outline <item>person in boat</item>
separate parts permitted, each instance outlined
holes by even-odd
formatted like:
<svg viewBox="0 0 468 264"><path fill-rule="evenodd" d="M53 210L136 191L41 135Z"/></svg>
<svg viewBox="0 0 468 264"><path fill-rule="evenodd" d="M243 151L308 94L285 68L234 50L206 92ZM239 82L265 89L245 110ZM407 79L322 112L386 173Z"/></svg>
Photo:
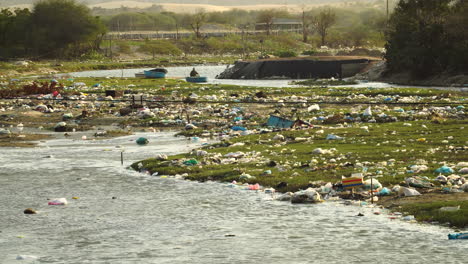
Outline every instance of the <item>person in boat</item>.
<svg viewBox="0 0 468 264"><path fill-rule="evenodd" d="M194 67L190 73L190 77L199 77L199 75L197 71L195 69Z"/></svg>

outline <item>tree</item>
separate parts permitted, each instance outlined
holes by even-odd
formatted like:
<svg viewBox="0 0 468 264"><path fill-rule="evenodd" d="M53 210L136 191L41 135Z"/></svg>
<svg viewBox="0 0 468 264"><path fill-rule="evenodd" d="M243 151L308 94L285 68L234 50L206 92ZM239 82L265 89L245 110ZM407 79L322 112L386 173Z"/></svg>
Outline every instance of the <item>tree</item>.
<svg viewBox="0 0 468 264"><path fill-rule="evenodd" d="M347 35L348 39L353 46L359 46L363 45L365 41L368 37L370 30L366 27L362 25L353 25L349 30Z"/></svg>
<svg viewBox="0 0 468 264"><path fill-rule="evenodd" d="M450 15L446 18L445 27L447 30L447 41L450 45L447 51L448 53L448 67L456 71L464 72L464 73L468 72L468 30L466 30L466 25L468 25L468 1L461 0L452 6Z"/></svg>
<svg viewBox="0 0 468 264"><path fill-rule="evenodd" d="M302 19L302 26L303 42L306 43L307 43L309 34L312 34L316 24L317 24L317 22L316 18L312 13L311 11L306 11L304 7L302 9L301 21Z"/></svg>
<svg viewBox="0 0 468 264"><path fill-rule="evenodd" d="M196 38L201 38L202 36L200 30L200 29L204 24L206 22L206 18L207 14L206 13L203 9L200 9L191 17L190 22L190 26L194 32L196 36Z"/></svg>
<svg viewBox="0 0 468 264"><path fill-rule="evenodd" d="M266 32L267 35L270 35L271 31L271 28L273 24L273 19L275 18L276 14L275 15L275 10L263 10L259 12L257 20L258 23L263 23L265 24Z"/></svg>
<svg viewBox="0 0 468 264"><path fill-rule="evenodd" d="M12 12L11 10L7 9L2 9L0 12L0 57L16 57L21 55L27 52L29 46L30 32L29 28L31 15L30 11L27 9L17 9Z"/></svg>
<svg viewBox="0 0 468 264"><path fill-rule="evenodd" d="M274 9L270 9L268 10L260 10L257 15L257 23L263 23L265 26L266 31L267 35L270 35L273 23L275 18L287 18L291 16L286 10Z"/></svg>
<svg viewBox="0 0 468 264"><path fill-rule="evenodd" d="M32 44L35 55L48 56L78 56L90 50L96 49L106 29L98 17L91 16L90 9L84 5L79 4L74 0L41 0L34 5L32 17Z"/></svg>
<svg viewBox="0 0 468 264"><path fill-rule="evenodd" d="M465 34L466 20L466 1L446 0L401 0L395 10L391 17L387 34L386 55L388 69L392 72L398 72L406 69L416 77L424 77L453 68L454 70L459 71L464 67L466 68L466 61L463 63L451 63L451 60L458 61L459 57L468 52L467 40L459 37ZM456 17L465 17L463 21L455 21L451 23Z"/></svg>
<svg viewBox="0 0 468 264"><path fill-rule="evenodd" d="M321 45L324 46L326 42L326 37L328 33L329 28L335 24L336 22L336 14L330 9L321 10L317 17L316 23L316 27L319 34L321 38Z"/></svg>

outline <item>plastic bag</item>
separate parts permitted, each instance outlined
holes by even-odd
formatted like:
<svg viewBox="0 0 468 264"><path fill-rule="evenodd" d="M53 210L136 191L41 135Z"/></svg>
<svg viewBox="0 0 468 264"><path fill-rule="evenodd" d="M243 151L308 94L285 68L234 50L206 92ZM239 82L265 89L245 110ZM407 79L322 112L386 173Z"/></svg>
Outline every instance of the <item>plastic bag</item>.
<svg viewBox="0 0 468 264"><path fill-rule="evenodd" d="M68 203L66 199L67 198L52 198L48 203L48 205L67 205Z"/></svg>

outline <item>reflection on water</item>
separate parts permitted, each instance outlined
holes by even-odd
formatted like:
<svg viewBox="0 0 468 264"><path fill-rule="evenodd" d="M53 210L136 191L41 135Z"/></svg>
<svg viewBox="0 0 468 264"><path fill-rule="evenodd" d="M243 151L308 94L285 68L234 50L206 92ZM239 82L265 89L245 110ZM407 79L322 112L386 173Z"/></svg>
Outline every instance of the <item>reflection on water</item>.
<svg viewBox="0 0 468 264"><path fill-rule="evenodd" d="M188 151L198 145L183 138L175 138L169 133L140 133L136 135L100 141L87 141L63 139L48 141L33 149L3 148L0 154L0 185L3 189L0 193L0 263L16 263L16 255L37 255L37 263L376 263L463 263L468 245L465 241L447 241L448 229L389 220L385 215L374 215L371 208L343 205L337 202L327 202L315 205L296 205L272 200L270 195L244 190L213 182L201 183L155 177L128 170L120 165L120 153L124 149L125 165L160 153L171 154ZM46 198L67 197L68 206L48 206ZM137 146L134 140L141 136L149 137L150 144L146 146ZM23 210L30 207L39 211L38 215L24 215ZM360 212L364 213L365 217L355 217Z"/></svg>

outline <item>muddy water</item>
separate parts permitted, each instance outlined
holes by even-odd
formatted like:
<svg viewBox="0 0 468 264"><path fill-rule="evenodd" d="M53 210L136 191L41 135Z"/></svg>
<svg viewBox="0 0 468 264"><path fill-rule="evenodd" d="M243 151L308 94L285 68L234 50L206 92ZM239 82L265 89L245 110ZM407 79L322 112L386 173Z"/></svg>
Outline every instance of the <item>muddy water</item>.
<svg viewBox="0 0 468 264"><path fill-rule="evenodd" d="M447 241L448 228L407 223L399 220L391 220L384 214L374 216L372 208L342 205L338 201L314 205L293 205L272 200L270 195L229 187L225 184L188 182L178 179L162 178L141 174L125 169L131 162L154 156L159 153L170 154L185 152L201 144L173 137L171 133L157 133L136 135L100 141L87 141L64 139L50 140L33 149L3 148L0 153L0 263L377 263L464 263L468 244L464 241ZM47 198L65 197L69 202L68 206L48 206ZM151 144L141 147L133 142L140 136L148 137ZM39 211L38 215L24 215L23 210L30 207ZM124 148L125 166L120 166L120 154ZM33 256L28 260L16 260L18 255ZM365 215L357 218L359 211Z"/></svg>

